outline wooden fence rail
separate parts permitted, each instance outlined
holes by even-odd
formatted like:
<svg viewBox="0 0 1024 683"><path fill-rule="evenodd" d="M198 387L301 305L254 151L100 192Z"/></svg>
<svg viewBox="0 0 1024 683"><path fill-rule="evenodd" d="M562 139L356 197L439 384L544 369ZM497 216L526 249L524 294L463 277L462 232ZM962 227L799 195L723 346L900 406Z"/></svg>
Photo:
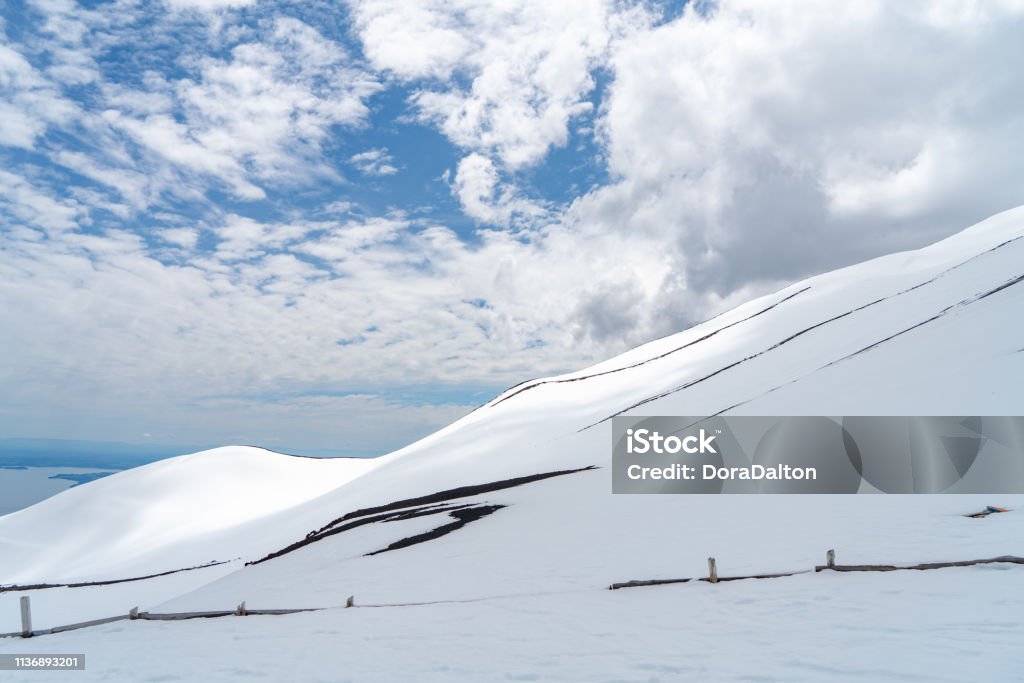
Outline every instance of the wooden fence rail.
<svg viewBox="0 0 1024 683"><path fill-rule="evenodd" d="M868 572L872 571L883 572L903 570L925 570L999 563L1024 564L1024 558L1010 555L1006 555L993 558L959 561L923 563L910 565L835 565L835 550L829 550L826 555L826 565L816 565L813 572L819 572L827 570L842 572ZM777 578L809 573L813 570L805 570L789 572L732 576L718 576L715 558L709 558L709 575L705 577L697 577L643 580L634 580L610 584L608 588L612 590L698 581L712 583L716 583L752 579Z"/></svg>
<svg viewBox="0 0 1024 683"><path fill-rule="evenodd" d="M811 570L800 570L802 571L734 576L715 576L687 578L669 579L635 580L611 584L608 589L613 590L627 588L660 585L679 583L696 582L718 583L750 579L763 579L778 578L803 574L811 573Z"/></svg>
<svg viewBox="0 0 1024 683"><path fill-rule="evenodd" d="M160 613L140 612L137 608L133 609L127 614L36 630L28 630L29 635L25 635L25 631L10 633L0 633L0 638L13 637L28 637L53 634L101 625L123 620L139 620L172 621L205 618L214 618L239 615L239 610L206 611L175 613ZM296 609L241 609L241 616L258 615L280 615L323 610L325 608L298 608Z"/></svg>
<svg viewBox="0 0 1024 683"><path fill-rule="evenodd" d="M1015 556L1006 555L993 558L964 561L946 562L924 563L909 565L832 565L816 566L814 571L819 572L826 570L830 570L842 572L862 572L869 571L884 572L902 570L925 570L954 567L959 567L998 563L1024 564L1024 558Z"/></svg>

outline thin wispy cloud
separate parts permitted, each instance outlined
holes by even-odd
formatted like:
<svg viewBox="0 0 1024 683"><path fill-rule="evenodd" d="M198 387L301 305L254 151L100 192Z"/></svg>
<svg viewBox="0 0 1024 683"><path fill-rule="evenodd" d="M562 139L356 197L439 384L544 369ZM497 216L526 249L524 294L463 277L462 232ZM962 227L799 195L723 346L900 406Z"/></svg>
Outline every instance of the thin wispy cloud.
<svg viewBox="0 0 1024 683"><path fill-rule="evenodd" d="M394 159L384 148L368 150L354 155L350 158L350 162L357 167L360 172L369 176L385 176L392 175L398 172L398 168L393 165Z"/></svg>

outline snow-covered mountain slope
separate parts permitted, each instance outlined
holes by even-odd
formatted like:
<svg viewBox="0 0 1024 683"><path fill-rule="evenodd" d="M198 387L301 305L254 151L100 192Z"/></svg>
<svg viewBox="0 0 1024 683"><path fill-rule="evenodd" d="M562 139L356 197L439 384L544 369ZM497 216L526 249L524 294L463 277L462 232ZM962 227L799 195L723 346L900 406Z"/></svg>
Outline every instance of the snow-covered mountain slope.
<svg viewBox="0 0 1024 683"><path fill-rule="evenodd" d="M961 515L992 503L1024 508L1024 496L944 496L613 496L610 479L610 417L617 414L1023 414L1024 394L1024 214L1024 208L1003 213L929 248L889 256L807 280L583 371L519 384L440 432L371 463L307 461L254 452L232 463L208 452L155 464L89 484L0 520L0 583L122 578L229 560L228 564L119 585L30 591L43 626L125 611L133 605L161 610L229 609L243 599L252 607L333 607L353 593L363 604L485 599L551 593L564 603L586 601L579 615L618 609L641 631L656 621L697 619L687 608L672 617L652 599L599 591L613 581L664 576L702 576L707 556L717 556L723 574L808 569L835 546L843 562L914 562L1024 553L1024 513L971 520ZM832 594L836 581L812 574L762 588L778 604ZM927 590L886 598L914 610L930 595L963 590L956 570ZM1018 591L1014 600L981 599L987 617L1012 621L1010 637L1024 637L1024 626L1010 616L1023 605ZM263 643L244 652L274 669L263 648L289 628L250 622L243 628ZM193 634L217 627L174 624L130 629L120 636L126 648L146 637L146 629ZM277 619L330 633L345 610ZM858 602L907 580L881 576L856 578ZM0 631L16 629L16 591L0 593ZM1002 672L1008 661L995 637L972 651L993 654L987 672ZM1012 567L988 583L1001 589L1024 583L1024 568ZM941 679L941 658L931 659L923 680ZM561 615L566 630L603 626ZM359 617L370 634L397 628ZM89 634L65 635L67 646L89 642ZM419 669L418 681L449 677ZM927 643L940 650L944 632L936 631ZM442 610L441 622L464 617ZM531 609L536 619L549 619L543 608ZM760 637L738 626L728 633ZM277 490L290 477L292 493Z"/></svg>
<svg viewBox="0 0 1024 683"><path fill-rule="evenodd" d="M3 583L26 583L106 580L147 574L237 557L246 552L245 537L231 533L238 526L290 508L344 485L377 466L373 460L346 458L329 460L289 456L259 448L235 446L215 449L160 461L98 480L87 486L78 486L28 508L0 518L0 573ZM237 537L243 545L219 545L219 539ZM190 553L198 538L203 550ZM218 551L211 557L211 545ZM250 550L259 552L260 544Z"/></svg>

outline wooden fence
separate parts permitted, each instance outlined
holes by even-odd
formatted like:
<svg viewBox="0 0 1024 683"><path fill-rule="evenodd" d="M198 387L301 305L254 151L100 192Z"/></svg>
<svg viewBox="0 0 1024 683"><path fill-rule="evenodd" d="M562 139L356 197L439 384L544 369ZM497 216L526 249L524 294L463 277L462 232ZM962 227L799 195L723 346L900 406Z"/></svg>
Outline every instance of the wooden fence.
<svg viewBox="0 0 1024 683"><path fill-rule="evenodd" d="M886 572L904 570L926 570L1000 563L1024 564L1024 558L1010 555L974 560L924 563L904 565L836 565L834 549L826 553L826 564L817 566L812 569L788 572L729 576L719 576L715 558L708 558L708 576L687 578L636 580L611 584L608 588L612 590L639 587L692 582L705 582L713 584L750 579L770 579L824 571L851 572ZM150 620L173 621L204 618L216 618L232 616L282 615L331 609L327 607L286 609L248 609L244 601L234 610L169 613L140 612L136 606L126 614L37 630L32 629L30 600L28 596L20 596L22 631L13 633L0 633L0 638L11 637L29 637L53 634L101 625L123 620ZM507 596L493 596L489 598L481 598L454 600L440 600L422 603L405 603L364 605L360 607L395 607L470 602L511 597ZM353 596L348 596L344 608L357 607Z"/></svg>

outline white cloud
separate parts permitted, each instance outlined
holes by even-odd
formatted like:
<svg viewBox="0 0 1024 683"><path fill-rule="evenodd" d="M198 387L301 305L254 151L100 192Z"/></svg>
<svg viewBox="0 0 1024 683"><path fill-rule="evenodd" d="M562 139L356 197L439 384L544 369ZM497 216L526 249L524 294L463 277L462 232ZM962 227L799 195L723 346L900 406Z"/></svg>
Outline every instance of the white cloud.
<svg viewBox="0 0 1024 683"><path fill-rule="evenodd" d="M459 200L463 210L467 215L482 223L500 225L512 225L516 220L527 221L548 215L543 207L518 195L513 188L500 182L499 174L490 158L474 153L465 157L459 162L452 186L453 193Z"/></svg>
<svg viewBox="0 0 1024 683"><path fill-rule="evenodd" d="M106 166L88 154L66 150L59 150L51 156L55 162L114 190L122 196L136 209L144 209L149 203L151 191L147 177L134 169L121 167Z"/></svg>
<svg viewBox="0 0 1024 683"><path fill-rule="evenodd" d="M158 236L164 241L179 247L189 250L194 249L199 240L199 231L191 228L165 228L160 230Z"/></svg>
<svg viewBox="0 0 1024 683"><path fill-rule="evenodd" d="M351 3L355 23L370 63L403 79L416 80L431 76L439 81L434 85L426 82L413 98L423 117L436 123L454 143L468 150L493 155L511 170L538 162L551 146L565 145L570 119L592 108L584 98L594 86L591 71L601 58L610 40L610 2L587 0L572 2L549 2L534 0L498 3L461 0L454 2L407 0L357 0Z"/></svg>
<svg viewBox="0 0 1024 683"><path fill-rule="evenodd" d="M379 89L377 82L353 67L348 53L305 23L287 17L275 20L266 42L246 42L232 49L230 59L201 58L199 78L184 78L166 86L173 89L173 101L158 91L145 99L136 94L120 94L121 101L133 108L150 108L150 112L141 117L107 114L112 124L128 132L134 139L173 164L224 181L239 198L253 200L264 198L263 182L298 184L333 173L320 158L320 146L332 125L358 126L368 113L364 100ZM153 106L173 102L182 109L183 121L176 120L170 111L152 111ZM165 84L158 80L153 83L158 88Z"/></svg>
<svg viewBox="0 0 1024 683"><path fill-rule="evenodd" d="M380 217L361 220L351 220L343 223L329 222L306 225L307 232L316 231L323 234L317 239L308 241L296 246L297 250L324 260L337 269L345 262L359 259L359 253L371 247L391 244L412 227L410 223L401 217Z"/></svg>
<svg viewBox="0 0 1024 683"><path fill-rule="evenodd" d="M460 161L456 174L453 188L464 210L468 215L481 221L490 223L501 222L503 218L507 220L507 216L502 216L501 208L495 207L495 194L498 183L498 173L490 159L478 154L471 154Z"/></svg>
<svg viewBox="0 0 1024 683"><path fill-rule="evenodd" d="M448 79L452 72L474 48L474 38L468 35L462 20L463 14L454 6L445 7L439 3L419 2L412 0L370 0L350 3L356 25L364 45L364 51L376 68L388 71L403 79L431 78Z"/></svg>
<svg viewBox="0 0 1024 683"><path fill-rule="evenodd" d="M100 79L100 72L90 56L81 50L64 47L51 50L53 64L46 70L49 77L58 83L74 86L93 83Z"/></svg>
<svg viewBox="0 0 1024 683"><path fill-rule="evenodd" d="M393 165L394 160L386 148L375 148L354 155L348 160L359 169L361 173L371 176L387 176L396 174L399 170Z"/></svg>
<svg viewBox="0 0 1024 683"><path fill-rule="evenodd" d="M0 98L0 144L34 150L36 139L45 132L49 125L66 123L77 114L77 106L60 95L59 91L14 48L0 43Z"/></svg>
<svg viewBox="0 0 1024 683"><path fill-rule="evenodd" d="M0 44L0 145L42 150L57 162L122 195L135 210L143 210L165 193L193 201L214 189L226 189L237 198L252 201L263 199L269 185L295 187L338 175L324 157L322 146L337 126L359 128L369 114L365 101L382 87L359 67L345 49L302 21L281 15L261 23L255 30L236 32L215 27L200 35L185 34L176 68L184 75L144 71L138 83L124 79L96 60L111 46L146 39L133 34L129 8L77 11L73 3L45 0L33 8L42 14L40 33L23 46ZM57 141L39 146L39 140L52 128L90 148L87 152L72 151ZM157 15L155 30L175 31L187 18ZM92 91L84 109L68 89L85 85ZM24 55L34 55L46 68L37 70ZM221 50L220 56L205 55L196 48Z"/></svg>
<svg viewBox="0 0 1024 683"><path fill-rule="evenodd" d="M39 86L43 83L36 71L31 65L18 51L7 45L0 44L0 86L5 87L29 88Z"/></svg>
<svg viewBox="0 0 1024 683"><path fill-rule="evenodd" d="M78 218L84 214L82 207L71 201L58 199L45 189L37 187L33 182L23 176L0 169L0 196L5 200L0 206L0 211L5 211L14 218L32 227L40 227L50 231L70 230L78 226Z"/></svg>
<svg viewBox="0 0 1024 683"><path fill-rule="evenodd" d="M301 224L282 224L264 223L245 217L233 214L227 216L224 224L212 230L218 240L216 255L219 260L230 261L249 259L266 254L270 250L279 248L302 237L309 231L308 227Z"/></svg>
<svg viewBox="0 0 1024 683"><path fill-rule="evenodd" d="M193 137L190 127L175 120L168 114L151 115L141 120L120 116L115 113L107 119L112 126L126 132L140 144L158 154L166 161L197 173L215 177L229 186L235 196L252 201L266 197L264 190L248 180L243 161L222 150L209 147Z"/></svg>
<svg viewBox="0 0 1024 683"><path fill-rule="evenodd" d="M0 102L0 145L30 149L34 147L35 139L46 129L44 123L26 112L7 103Z"/></svg>
<svg viewBox="0 0 1024 683"><path fill-rule="evenodd" d="M256 0L164 0L165 4L170 8L174 10L196 10L206 12L214 12L248 6L255 4Z"/></svg>

